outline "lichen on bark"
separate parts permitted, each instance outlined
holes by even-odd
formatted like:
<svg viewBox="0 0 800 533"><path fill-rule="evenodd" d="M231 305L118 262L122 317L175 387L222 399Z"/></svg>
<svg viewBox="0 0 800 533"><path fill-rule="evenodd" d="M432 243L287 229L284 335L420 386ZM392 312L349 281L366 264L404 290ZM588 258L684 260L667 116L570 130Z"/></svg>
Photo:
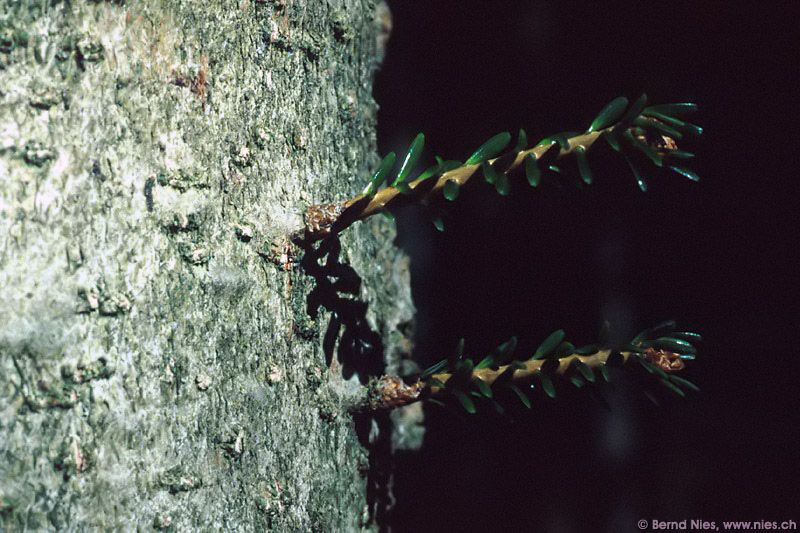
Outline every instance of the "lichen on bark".
<svg viewBox="0 0 800 533"><path fill-rule="evenodd" d="M287 241L307 205L352 196L375 161L375 108L370 85L380 57L385 8L368 0L196 2L39 2L1 0L0 31L0 335L0 523L3 529L142 529L351 530L369 526L364 470L369 459L348 415L339 409L358 376L346 383L336 359L328 369L321 344L332 314L324 309L312 320L306 305L316 282L299 270L299 250ZM381 336L390 367L404 348L395 331L412 316L405 261L392 245L393 229L386 220L361 225L342 237L342 256L363 280L357 296L367 304L366 322Z"/></svg>

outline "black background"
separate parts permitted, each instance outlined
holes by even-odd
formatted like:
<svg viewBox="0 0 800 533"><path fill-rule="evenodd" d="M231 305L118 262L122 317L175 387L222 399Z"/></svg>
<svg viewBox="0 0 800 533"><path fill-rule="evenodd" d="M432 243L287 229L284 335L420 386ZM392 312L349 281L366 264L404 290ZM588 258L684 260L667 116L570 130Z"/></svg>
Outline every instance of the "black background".
<svg viewBox="0 0 800 533"><path fill-rule="evenodd" d="M522 356L556 328L564 328L575 344L592 343L603 320L610 319L621 339L668 318L705 336L699 359L681 374L702 386L685 400L658 390L659 408L643 397L641 384L621 371L606 392L611 411L562 385L555 401L535 390L533 411L511 408L512 422L482 415L462 416L426 407L427 433L422 451L398 453L395 477L396 503L388 520L394 531L637 531L637 520L793 520L800 523L798 393L797 218L797 143L792 140L798 93L790 84L798 69L798 9L790 2L767 3L618 1L599 2L391 0L394 26L385 61L376 81L380 151L403 153L417 131L426 133L426 154L462 160L495 132L525 128L532 142L558 131L584 129L599 110L615 96L647 93L651 102L694 101L702 108L694 120L706 128L690 166L702 177L699 183L646 166L651 191L641 193L627 168L608 150L590 154L596 184L580 192L572 186L532 189L523 181L513 182L511 195L504 198L486 188L465 189L452 207L445 234L436 233L425 213L411 210L398 216L399 244L411 256L413 292L418 311L416 356L423 366L451 353L459 337L466 337L467 353L480 354L516 334Z"/></svg>

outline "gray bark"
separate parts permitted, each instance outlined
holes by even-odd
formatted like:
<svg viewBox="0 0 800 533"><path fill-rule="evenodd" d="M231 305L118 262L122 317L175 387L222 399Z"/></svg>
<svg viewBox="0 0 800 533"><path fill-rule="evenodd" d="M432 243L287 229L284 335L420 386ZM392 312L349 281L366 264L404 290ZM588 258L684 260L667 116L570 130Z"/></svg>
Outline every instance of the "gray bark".
<svg viewBox="0 0 800 533"><path fill-rule="evenodd" d="M308 296L317 283L296 265L299 249L289 244L288 235L300 226L303 209L311 203L341 200L359 191L375 162L375 111L370 82L379 62L388 14L372 0L344 0L59 2L0 0L0 437L0 530L150 529L351 530L368 527L367 480L368 454L342 406L359 381L335 360L327 367L322 342L331 314L307 315ZM368 304L367 323L383 340L383 354L394 367L408 342L397 329L412 316L405 261L393 246L393 225L379 217L345 232L341 255L363 279L358 297Z"/></svg>

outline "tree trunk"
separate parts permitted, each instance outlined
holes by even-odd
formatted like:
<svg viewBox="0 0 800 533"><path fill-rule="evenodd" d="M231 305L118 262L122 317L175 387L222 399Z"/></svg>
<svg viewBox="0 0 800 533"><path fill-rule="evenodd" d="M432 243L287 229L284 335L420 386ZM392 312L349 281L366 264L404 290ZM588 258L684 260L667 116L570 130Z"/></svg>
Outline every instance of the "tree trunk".
<svg viewBox="0 0 800 533"><path fill-rule="evenodd" d="M412 315L405 260L393 246L393 224L379 219L355 226L343 235L338 262L331 251L325 271L311 255L289 242L307 205L353 197L375 163L375 106L370 89L389 24L386 8L371 0L48 2L0 0L0 237L0 530L126 529L351 530L369 526L385 472L369 451L369 439L387 451L387 420L353 420L342 407L370 372L396 367L408 341L402 332Z"/></svg>

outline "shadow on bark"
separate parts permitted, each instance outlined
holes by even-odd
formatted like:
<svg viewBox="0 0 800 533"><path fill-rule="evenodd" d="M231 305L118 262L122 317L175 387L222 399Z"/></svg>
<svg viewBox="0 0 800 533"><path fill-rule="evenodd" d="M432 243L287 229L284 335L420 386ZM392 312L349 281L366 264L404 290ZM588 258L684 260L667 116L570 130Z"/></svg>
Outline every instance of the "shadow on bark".
<svg viewBox="0 0 800 533"><path fill-rule="evenodd" d="M315 279L316 286L309 295L307 301L307 312L312 319L317 319L320 307L330 312L331 317L324 335L323 346L327 366L331 365L335 351L345 379L350 379L355 373L363 384L367 383L370 377L381 375L384 369L382 340L379 334L371 329L366 317L368 304L357 298L362 280L352 267L340 261L341 244L337 237L326 238L316 247L309 243L301 244L305 252L300 264L304 271Z"/></svg>
<svg viewBox="0 0 800 533"><path fill-rule="evenodd" d="M304 252L300 265L307 274L315 279L316 286L307 298L307 312L312 319L317 319L321 307L330 312L331 316L323 338L323 348L327 367L331 365L335 352L345 380L356 374L362 384L366 384L370 378L382 375L385 369L384 358L384 348L381 336L370 327L366 317L368 305L357 297L360 290L362 279L352 267L340 261L341 246L338 237L334 236L321 240L317 246L309 242L297 242ZM392 424L388 412L378 413L363 413L354 415L354 424L360 442L369 452L369 467L365 474L367 478L367 497L371 523L381 524L392 503L390 489L393 462L391 444Z"/></svg>

